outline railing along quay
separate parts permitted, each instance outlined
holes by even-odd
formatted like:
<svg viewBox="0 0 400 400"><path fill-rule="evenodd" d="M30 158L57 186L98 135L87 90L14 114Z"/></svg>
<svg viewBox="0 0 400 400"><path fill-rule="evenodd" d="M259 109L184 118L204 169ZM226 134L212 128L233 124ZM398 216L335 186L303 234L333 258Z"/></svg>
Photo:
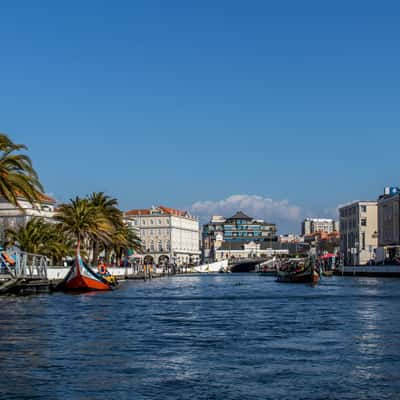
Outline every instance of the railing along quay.
<svg viewBox="0 0 400 400"><path fill-rule="evenodd" d="M48 260L45 256L37 254L22 252L0 252L0 280L2 283L0 286L0 294L6 294L10 293L19 294L27 294L43 292L50 292L52 283L47 279L47 264Z"/></svg>

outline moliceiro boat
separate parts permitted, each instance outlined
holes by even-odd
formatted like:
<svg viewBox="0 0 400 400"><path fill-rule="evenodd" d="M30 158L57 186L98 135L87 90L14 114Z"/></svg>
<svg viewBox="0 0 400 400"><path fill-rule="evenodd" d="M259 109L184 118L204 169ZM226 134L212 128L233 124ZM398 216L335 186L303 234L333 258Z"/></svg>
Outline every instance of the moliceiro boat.
<svg viewBox="0 0 400 400"><path fill-rule="evenodd" d="M259 275L276 276L277 274L277 269L278 261L275 257L271 259L257 265L255 270Z"/></svg>
<svg viewBox="0 0 400 400"><path fill-rule="evenodd" d="M87 265L83 261L79 253L78 254L73 265L67 275L63 281L60 285L60 290L71 291L103 291L112 289L111 283L109 282L103 277L95 272Z"/></svg>
<svg viewBox="0 0 400 400"><path fill-rule="evenodd" d="M277 267L277 282L300 283L310 283L317 284L320 278L319 270L316 269L314 263L310 259L306 258L297 258L293 259L289 259Z"/></svg>

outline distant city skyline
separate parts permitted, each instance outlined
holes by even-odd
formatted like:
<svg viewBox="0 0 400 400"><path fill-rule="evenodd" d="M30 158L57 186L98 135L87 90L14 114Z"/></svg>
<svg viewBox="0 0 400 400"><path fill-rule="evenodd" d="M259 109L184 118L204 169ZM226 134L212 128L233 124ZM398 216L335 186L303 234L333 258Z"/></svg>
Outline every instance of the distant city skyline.
<svg viewBox="0 0 400 400"><path fill-rule="evenodd" d="M217 3L206 0L196 5L181 1L130 2L72 1L62 5L43 0L40 7L26 0L2 5L0 16L0 39L2 54L0 69L0 131L9 134L14 141L26 144L46 190L60 201L102 190L119 199L122 210L161 204L190 211L205 220L215 213L227 215L240 209L253 216L277 223L279 232L299 232L301 220L307 216L336 218L337 206L356 199L375 200L385 187L400 184L396 164L400 143L398 111L400 103L399 3L389 2L384 6L372 1L338 2L327 4L319 1L274 3L255 1L250 3L221 1Z"/></svg>

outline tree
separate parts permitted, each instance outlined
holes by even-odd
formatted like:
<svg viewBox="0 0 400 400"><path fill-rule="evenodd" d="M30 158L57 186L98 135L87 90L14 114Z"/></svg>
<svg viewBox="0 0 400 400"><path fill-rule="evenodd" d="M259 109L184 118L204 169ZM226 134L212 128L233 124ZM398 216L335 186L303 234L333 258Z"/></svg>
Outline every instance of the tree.
<svg viewBox="0 0 400 400"><path fill-rule="evenodd" d="M113 228L109 221L99 209L100 208L92 204L88 198L84 198L76 197L75 199L71 199L69 203L60 205L54 219L60 224L60 230L75 241L77 254L79 254L82 245L87 245L90 240L110 241Z"/></svg>
<svg viewBox="0 0 400 400"><path fill-rule="evenodd" d="M111 242L110 246L106 249L110 254L113 250L115 254L118 261L124 256L128 256L128 251L131 250L141 253L142 251L142 247L140 238L133 232L127 224L124 225L115 230L111 238Z"/></svg>
<svg viewBox="0 0 400 400"><path fill-rule="evenodd" d="M110 237L108 237L104 240L93 237L92 244L93 256L92 261L94 265L97 261L99 252L101 247L106 248L111 244L113 232L123 227L123 215L117 206L118 206L118 200L107 195L103 192L93 192L88 198L91 205L96 208L98 213L107 220L110 226Z"/></svg>
<svg viewBox="0 0 400 400"><path fill-rule="evenodd" d="M42 218L33 218L26 223L26 225L20 226L15 229L9 229L6 231L7 245L17 246L23 251L30 253L43 255L53 259L53 262L61 261L62 258L72 254L72 245L71 241L64 237L61 233L58 225L44 221Z"/></svg>
<svg viewBox="0 0 400 400"><path fill-rule="evenodd" d="M0 196L4 197L7 201L19 208L18 197L21 197L34 204L40 201L43 192L43 188L40 182L37 174L32 165L31 159L25 154L18 153L22 150L27 150L27 146L20 144L15 144L6 134L0 134Z"/></svg>

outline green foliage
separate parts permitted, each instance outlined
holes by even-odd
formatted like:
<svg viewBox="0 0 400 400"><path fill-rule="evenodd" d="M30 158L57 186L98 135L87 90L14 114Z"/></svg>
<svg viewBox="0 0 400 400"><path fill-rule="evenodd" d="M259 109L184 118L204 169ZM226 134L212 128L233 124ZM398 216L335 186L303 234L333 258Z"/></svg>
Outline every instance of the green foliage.
<svg viewBox="0 0 400 400"><path fill-rule="evenodd" d="M22 150L27 150L26 146L21 144L15 144L6 134L0 134L0 196L4 197L9 202L14 205L19 207L18 198L22 197L33 204L37 203L40 199L43 191L43 187L40 183L38 176L32 165L30 158L26 155L19 152Z"/></svg>
<svg viewBox="0 0 400 400"><path fill-rule="evenodd" d="M23 251L31 253L44 255L55 260L60 260L62 258L72 254L73 250L72 243L65 237L61 233L58 225L47 222L41 218L32 218L25 226L21 226L15 229L9 229L6 231L7 243L8 247L14 245L19 247Z"/></svg>
<svg viewBox="0 0 400 400"><path fill-rule="evenodd" d="M91 240L109 241L111 236L112 226L107 218L99 210L99 208L93 205L88 198L84 198L76 197L75 199L71 199L69 203L60 205L56 214L55 219L60 225L60 230L68 237L76 241L77 249L79 251L82 243Z"/></svg>
<svg viewBox="0 0 400 400"><path fill-rule="evenodd" d="M140 240L129 228L123 221L123 214L118 208L118 204L117 200L99 191L85 198L77 197L66 204L62 204L59 208L55 218L60 225L61 231L76 242L77 248L80 249L81 245L87 249L92 248L92 257L93 263L97 262L98 253L102 250L105 250L108 258L112 251L119 257L129 249L140 251L141 247Z"/></svg>
<svg viewBox="0 0 400 400"><path fill-rule="evenodd" d="M77 197L59 206L55 216L55 224L49 223L40 218L33 218L26 225L14 229L10 229L6 232L8 245L18 245L22 251L49 256L57 260L72 254L74 248L87 254L91 248L94 262L96 262L99 251L105 250L107 254L113 252L120 257L129 249L141 252L141 246L140 240L123 222L123 213L119 210L117 200L101 192L95 192L84 198ZM4 197L9 203L19 207L18 199L22 197L34 205L40 202L42 198L43 188L39 181L38 176L29 157L20 152L28 148L24 145L14 143L6 134L0 134L0 196Z"/></svg>

